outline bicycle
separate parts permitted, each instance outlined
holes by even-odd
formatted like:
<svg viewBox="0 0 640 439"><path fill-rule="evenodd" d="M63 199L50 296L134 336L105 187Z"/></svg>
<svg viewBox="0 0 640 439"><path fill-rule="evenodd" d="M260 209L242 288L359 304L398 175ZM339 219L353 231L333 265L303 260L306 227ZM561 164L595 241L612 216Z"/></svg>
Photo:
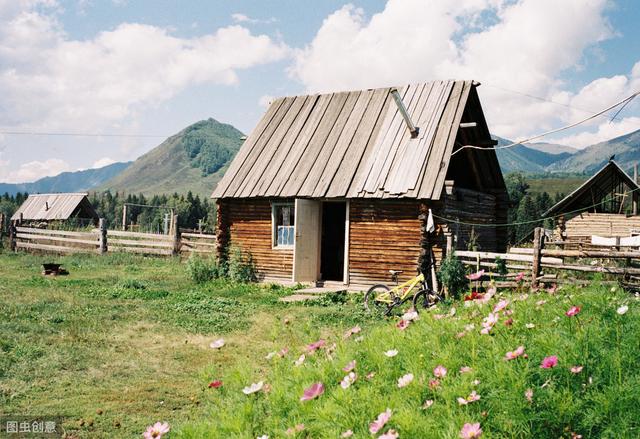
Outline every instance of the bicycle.
<svg viewBox="0 0 640 439"><path fill-rule="evenodd" d="M432 290L427 283L424 274L419 271L417 276L401 284L398 284L398 276L404 271L392 270L388 270L396 284L395 288L390 288L386 285L382 284L373 285L367 292L364 299L364 307L367 312L381 314L384 316L390 315L393 309L401 306L410 300L412 301L413 309L418 313L420 308L425 309L434 305L439 301L443 300L442 296Z"/></svg>

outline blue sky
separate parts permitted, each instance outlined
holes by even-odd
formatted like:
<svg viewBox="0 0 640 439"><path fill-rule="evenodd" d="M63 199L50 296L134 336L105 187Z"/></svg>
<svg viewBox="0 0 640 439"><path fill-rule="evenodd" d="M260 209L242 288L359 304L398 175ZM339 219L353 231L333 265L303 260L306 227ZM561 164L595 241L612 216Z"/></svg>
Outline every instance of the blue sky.
<svg viewBox="0 0 640 439"><path fill-rule="evenodd" d="M491 129L496 135L517 139L574 122L640 89L640 6L633 0L475 0L303 1L33 0L0 0L0 113L0 131L26 132L152 135L160 137L47 136L0 134L0 181L31 181L43 176L135 158L157 145L163 138L198 120L213 117L249 133L272 96L371 87L447 78L473 78L483 83L479 90ZM640 128L640 105L635 101L613 122L603 118L549 139L580 148ZM512 91L544 98L534 100Z"/></svg>

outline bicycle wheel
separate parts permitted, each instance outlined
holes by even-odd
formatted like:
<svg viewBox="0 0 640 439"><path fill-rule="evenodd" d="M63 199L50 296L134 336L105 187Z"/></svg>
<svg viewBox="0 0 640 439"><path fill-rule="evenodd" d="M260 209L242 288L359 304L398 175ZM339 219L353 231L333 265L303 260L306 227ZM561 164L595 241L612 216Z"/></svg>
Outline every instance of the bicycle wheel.
<svg viewBox="0 0 640 439"><path fill-rule="evenodd" d="M417 292L413 297L413 307L417 313L422 309L426 309L431 307L443 300L443 297L437 293L429 289L424 289Z"/></svg>
<svg viewBox="0 0 640 439"><path fill-rule="evenodd" d="M365 295L364 302L364 307L367 312L384 316L388 315L392 307L387 304L387 303L376 300L379 294L387 292L391 290L385 285L381 284L378 284L373 286L369 289Z"/></svg>

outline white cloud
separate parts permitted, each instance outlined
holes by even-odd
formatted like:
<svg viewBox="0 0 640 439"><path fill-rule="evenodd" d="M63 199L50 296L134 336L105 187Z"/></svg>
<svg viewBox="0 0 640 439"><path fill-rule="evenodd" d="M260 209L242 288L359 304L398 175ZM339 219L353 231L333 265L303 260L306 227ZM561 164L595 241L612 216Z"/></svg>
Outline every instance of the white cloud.
<svg viewBox="0 0 640 439"><path fill-rule="evenodd" d="M20 165L17 170L11 171L10 169L6 176L2 178L3 182L12 183L32 182L44 177L57 175L63 172L70 171L71 169L68 163L61 159L55 159L55 158L42 161L33 161L26 163Z"/></svg>
<svg viewBox="0 0 640 439"><path fill-rule="evenodd" d="M273 96L269 95L264 95L259 98L258 103L261 107L266 108L273 102L275 98Z"/></svg>
<svg viewBox="0 0 640 439"><path fill-rule="evenodd" d="M611 122L602 122L597 126L596 131L585 131L572 135L552 140L555 143L573 146L577 148L581 148L598 143L605 140L609 140L636 130L640 129L640 117L628 117Z"/></svg>
<svg viewBox="0 0 640 439"><path fill-rule="evenodd" d="M85 131L102 130L117 122L128 121L138 112L157 105L171 98L189 86L206 83L228 85L238 83L237 71L279 60L288 55L288 47L266 35L254 35L246 28L236 25L221 28L212 33L193 38L178 38L167 29L136 23L124 23L109 31L102 32L88 40L73 40L65 33L55 15L38 12L31 3L21 9L0 7L5 24L0 30L0 116L4 125L57 129L82 127Z"/></svg>
<svg viewBox="0 0 640 439"><path fill-rule="evenodd" d="M96 169L104 167L114 163L116 163L116 161L108 157L104 157L94 162L91 168Z"/></svg>
<svg viewBox="0 0 640 439"><path fill-rule="evenodd" d="M559 3L555 0L470 0L458 2L443 0L389 0L382 12L367 17L363 11L351 5L344 6L327 17L309 45L297 52L290 73L311 92L371 87L447 78L475 79L485 84L479 91L492 132L506 137L521 138L584 118L586 113L565 106L598 110L611 104L629 92L633 84L640 85L640 62L635 65L632 75L598 79L577 92L565 81L566 73L579 70L588 62L587 52L615 34L606 18L608 0L567 0ZM527 94L558 102L566 107L522 95ZM624 123L615 124L618 129L630 126L632 119ZM604 134L611 129L597 129Z"/></svg>
<svg viewBox="0 0 640 439"><path fill-rule="evenodd" d="M262 23L266 24L273 23L277 21L277 19L273 17L266 19L258 19L252 18L244 14L240 13L235 13L231 15L232 20L236 23L244 23L255 24Z"/></svg>

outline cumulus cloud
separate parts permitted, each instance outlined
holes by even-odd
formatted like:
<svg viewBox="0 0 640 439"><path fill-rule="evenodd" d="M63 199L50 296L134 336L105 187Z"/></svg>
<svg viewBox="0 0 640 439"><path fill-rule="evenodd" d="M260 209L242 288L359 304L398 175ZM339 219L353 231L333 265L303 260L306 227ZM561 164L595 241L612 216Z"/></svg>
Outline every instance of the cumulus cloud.
<svg viewBox="0 0 640 439"><path fill-rule="evenodd" d="M91 168L96 169L104 167L114 163L116 163L117 162L109 157L104 157L94 162Z"/></svg>
<svg viewBox="0 0 640 439"><path fill-rule="evenodd" d="M68 163L61 159L53 158L42 161L33 161L22 164L15 170L10 170L4 178L2 178L3 182L10 183L32 182L44 177L57 175L63 172L70 171L71 169Z"/></svg>
<svg viewBox="0 0 640 439"><path fill-rule="evenodd" d="M611 104L630 91L632 84L640 85L640 63L636 64L632 74L598 79L577 92L564 79L567 72L580 70L588 61L587 50L616 35L606 17L607 0L567 0L559 3L555 0L469 0L454 2L443 0L389 0L383 11L368 17L363 10L351 5L344 6L327 17L311 42L296 52L290 75L301 82L311 92L383 86L437 79L460 78L475 79L485 84L479 91L492 131L502 136L520 138L553 128L585 117L585 112L568 107L598 110ZM601 129L593 123L594 140L599 132L604 136L611 128ZM615 123L619 130L630 126L632 118L624 123ZM525 94L540 96L540 100L532 99Z"/></svg>
<svg viewBox="0 0 640 439"><path fill-rule="evenodd" d="M0 95L4 96L0 103L0 117L5 125L39 127L54 129L82 126L86 130L99 130L110 124L127 120L143 109L155 106L171 98L189 86L206 83L227 85L238 83L238 71L282 59L288 52L286 45L266 35L256 35L238 24L221 28L212 33L192 38L179 38L168 29L137 23L123 23L112 30L101 32L91 39L75 40L68 37L54 14L44 12L37 6L43 2L23 1L21 8L0 6L0 16L5 24L0 29Z"/></svg>

